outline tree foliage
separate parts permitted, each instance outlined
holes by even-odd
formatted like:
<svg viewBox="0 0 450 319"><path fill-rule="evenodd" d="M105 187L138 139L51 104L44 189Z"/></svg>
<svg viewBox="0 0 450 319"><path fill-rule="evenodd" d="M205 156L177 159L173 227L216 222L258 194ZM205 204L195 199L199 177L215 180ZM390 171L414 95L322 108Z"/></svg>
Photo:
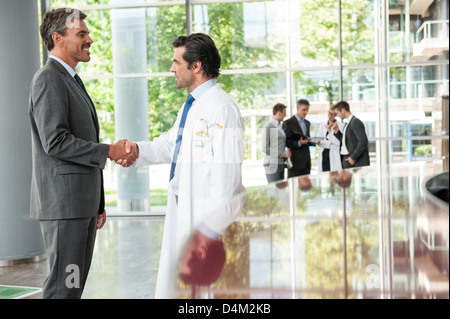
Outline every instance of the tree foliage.
<svg viewBox="0 0 450 319"><path fill-rule="evenodd" d="M300 5L300 27L301 55L313 61L332 66L339 64L339 35L338 2L334 0L301 0ZM374 63L374 43L373 0L342 0L341 8L342 65L355 64ZM303 85L304 94L309 95L320 92L326 92L330 106L338 96L338 82L337 73L331 72L321 72L328 77L318 79L309 77L307 72L299 72L294 74ZM348 71L353 74L353 69Z"/></svg>

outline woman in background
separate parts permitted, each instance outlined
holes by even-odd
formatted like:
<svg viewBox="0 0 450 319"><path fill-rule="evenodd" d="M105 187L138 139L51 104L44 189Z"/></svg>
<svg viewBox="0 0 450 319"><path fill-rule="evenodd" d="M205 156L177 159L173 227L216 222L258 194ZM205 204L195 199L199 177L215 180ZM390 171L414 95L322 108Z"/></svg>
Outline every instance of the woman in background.
<svg viewBox="0 0 450 319"><path fill-rule="evenodd" d="M328 119L327 123L322 123L318 130L317 137L323 137L324 139L319 142L318 168L319 172L328 171L333 171L342 170L342 167L340 153L340 138L342 135L343 123L336 121L336 113L334 109L330 109L328 112Z"/></svg>

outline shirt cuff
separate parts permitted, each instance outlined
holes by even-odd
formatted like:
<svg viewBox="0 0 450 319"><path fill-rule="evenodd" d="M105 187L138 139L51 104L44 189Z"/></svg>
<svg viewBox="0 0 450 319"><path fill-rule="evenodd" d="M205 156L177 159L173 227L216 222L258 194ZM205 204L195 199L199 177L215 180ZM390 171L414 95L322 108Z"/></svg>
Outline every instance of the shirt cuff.
<svg viewBox="0 0 450 319"><path fill-rule="evenodd" d="M198 232L199 231L204 235L211 239L216 240L218 240L220 235L221 234L216 233L215 231L211 229L203 223L201 223L198 228Z"/></svg>

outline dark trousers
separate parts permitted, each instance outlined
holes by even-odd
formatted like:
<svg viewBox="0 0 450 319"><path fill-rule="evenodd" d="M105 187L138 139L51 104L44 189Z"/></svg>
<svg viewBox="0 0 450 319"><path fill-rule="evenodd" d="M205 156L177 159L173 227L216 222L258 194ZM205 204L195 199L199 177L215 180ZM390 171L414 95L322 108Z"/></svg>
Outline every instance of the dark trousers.
<svg viewBox="0 0 450 319"><path fill-rule="evenodd" d="M283 162L282 164L278 164L275 172L269 172L270 168L271 169L273 168L268 165L270 164L265 164L264 166L268 183L274 182L275 181L284 180L284 175L285 165Z"/></svg>
<svg viewBox="0 0 450 319"><path fill-rule="evenodd" d="M310 173L310 168L298 169L296 169L292 168L294 169L288 169L288 178L293 177L305 175L309 175Z"/></svg>
<svg viewBox="0 0 450 319"><path fill-rule="evenodd" d="M330 171L330 159L329 155L330 151L329 149L324 149L322 153L322 171L327 172L325 171Z"/></svg>
<svg viewBox="0 0 450 319"><path fill-rule="evenodd" d="M80 299L83 291L91 263L95 241L96 234L97 216L92 218L86 218L63 220L41 220L40 223L49 264L49 274L43 286L43 299Z"/></svg>

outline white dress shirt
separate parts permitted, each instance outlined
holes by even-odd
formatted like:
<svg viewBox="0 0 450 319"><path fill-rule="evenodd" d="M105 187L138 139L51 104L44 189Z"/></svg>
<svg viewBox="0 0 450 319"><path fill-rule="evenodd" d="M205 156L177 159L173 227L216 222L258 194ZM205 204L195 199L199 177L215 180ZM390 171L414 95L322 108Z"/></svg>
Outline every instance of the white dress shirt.
<svg viewBox="0 0 450 319"><path fill-rule="evenodd" d="M349 153L349 152L346 146L345 140L346 136L346 132L349 124L352 118L353 118L353 114L352 114L346 119L347 121L345 122L347 122L344 127L343 135L342 140L341 150L340 154L343 155L348 155Z"/></svg>

